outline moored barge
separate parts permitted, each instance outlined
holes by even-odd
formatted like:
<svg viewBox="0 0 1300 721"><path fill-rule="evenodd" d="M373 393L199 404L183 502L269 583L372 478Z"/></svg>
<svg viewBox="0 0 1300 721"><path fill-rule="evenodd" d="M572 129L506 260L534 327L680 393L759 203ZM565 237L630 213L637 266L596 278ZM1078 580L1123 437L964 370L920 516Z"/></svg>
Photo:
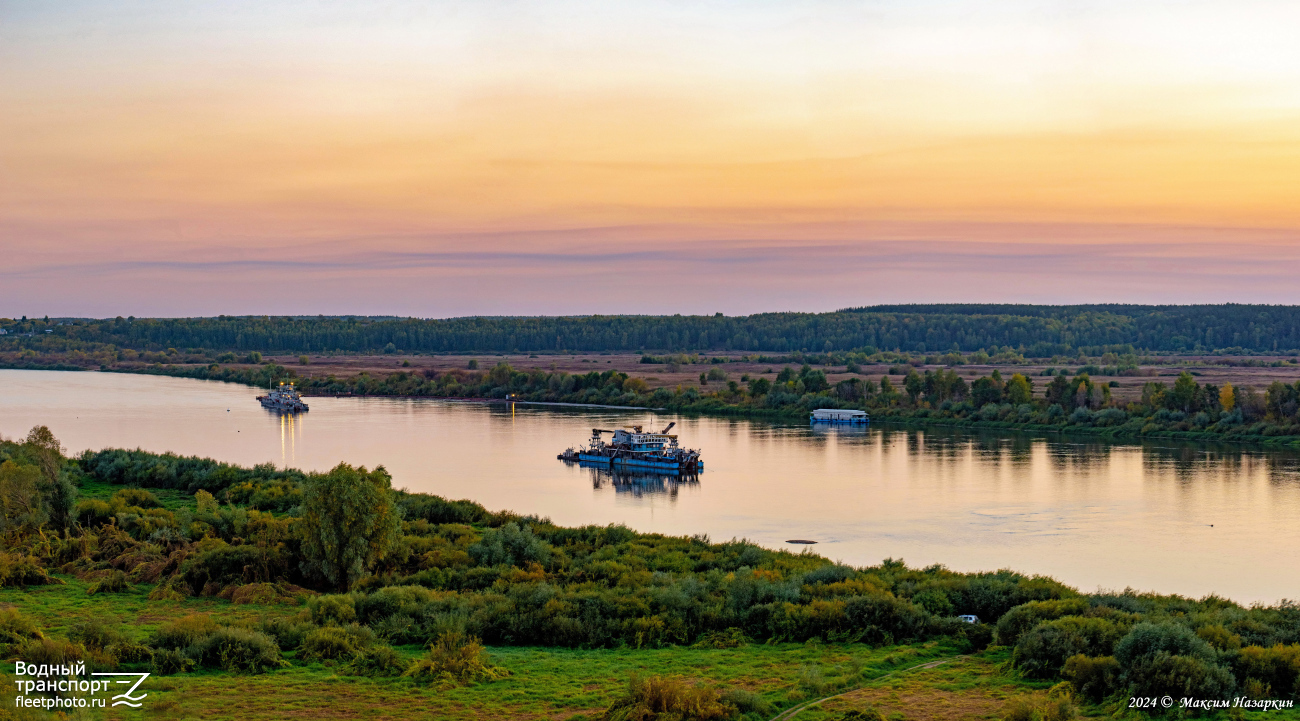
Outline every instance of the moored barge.
<svg viewBox="0 0 1300 721"><path fill-rule="evenodd" d="M570 448L556 457L562 461L581 461L585 464L605 465L613 469L653 471L672 474L694 474L704 471L699 450L679 447L677 436L667 433L676 423L671 423L662 432L644 432L643 426L631 426L616 430L593 428L591 438L587 446L579 449ZM607 442L602 438L603 434L612 434L612 438Z"/></svg>

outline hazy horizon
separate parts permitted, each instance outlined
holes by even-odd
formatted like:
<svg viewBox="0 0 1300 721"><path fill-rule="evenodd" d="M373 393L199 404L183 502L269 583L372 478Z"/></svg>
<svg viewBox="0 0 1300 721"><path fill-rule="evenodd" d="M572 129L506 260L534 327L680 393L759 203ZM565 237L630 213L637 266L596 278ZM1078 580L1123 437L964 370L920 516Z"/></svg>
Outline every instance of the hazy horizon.
<svg viewBox="0 0 1300 721"><path fill-rule="evenodd" d="M0 314L64 316L274 314L480 315L809 311L903 302L1300 302L1300 47L1292 38L1300 7L1286 2L997 2L735 3L453 2L362 5L312 3L28 3L0 1L0 259Z"/></svg>

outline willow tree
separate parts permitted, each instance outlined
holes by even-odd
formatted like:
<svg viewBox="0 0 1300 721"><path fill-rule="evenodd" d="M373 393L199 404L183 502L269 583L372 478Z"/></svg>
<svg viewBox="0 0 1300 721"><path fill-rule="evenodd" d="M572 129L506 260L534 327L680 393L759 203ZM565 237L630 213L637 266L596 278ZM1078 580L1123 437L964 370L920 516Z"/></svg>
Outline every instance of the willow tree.
<svg viewBox="0 0 1300 721"><path fill-rule="evenodd" d="M57 529L67 528L71 521L72 511L76 501L77 487L68 476L68 470L65 465L64 448L55 437L48 427L42 425L32 428L23 443L23 448L35 459L41 474L40 491L51 523Z"/></svg>
<svg viewBox="0 0 1300 721"><path fill-rule="evenodd" d="M303 515L298 526L302 535L303 570L307 575L320 577L345 593L358 581L367 576L376 563L384 559L399 536L401 524L399 509L394 505L390 476L381 465L370 472L364 467L354 468L347 464L340 464L327 474L310 474L303 486Z"/></svg>

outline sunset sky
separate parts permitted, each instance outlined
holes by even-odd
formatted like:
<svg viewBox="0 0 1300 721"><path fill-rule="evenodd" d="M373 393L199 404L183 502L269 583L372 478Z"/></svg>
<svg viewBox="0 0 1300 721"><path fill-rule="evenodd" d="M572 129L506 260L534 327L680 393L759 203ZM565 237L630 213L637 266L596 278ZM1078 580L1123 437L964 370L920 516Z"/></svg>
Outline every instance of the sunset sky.
<svg viewBox="0 0 1300 721"><path fill-rule="evenodd" d="M414 315L751 312L926 301L1300 303L1300 2L1170 1L556 2L53 2L0 0L0 315L214 315L220 313L365 313Z"/></svg>

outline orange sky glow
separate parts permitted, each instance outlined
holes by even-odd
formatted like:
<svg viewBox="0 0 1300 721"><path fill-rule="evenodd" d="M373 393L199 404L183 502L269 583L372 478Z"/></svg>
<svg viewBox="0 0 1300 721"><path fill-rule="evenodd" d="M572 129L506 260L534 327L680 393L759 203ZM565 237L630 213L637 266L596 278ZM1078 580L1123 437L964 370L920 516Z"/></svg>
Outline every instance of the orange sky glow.
<svg viewBox="0 0 1300 721"><path fill-rule="evenodd" d="M816 310L881 302L970 301L1075 302L1300 302L1293 279L1300 268L1300 78L1300 6L1284 2L919 2L738 3L456 2L369 4L287 3L3 3L0 12L0 315L180 315L230 313L389 313L419 315Z"/></svg>

